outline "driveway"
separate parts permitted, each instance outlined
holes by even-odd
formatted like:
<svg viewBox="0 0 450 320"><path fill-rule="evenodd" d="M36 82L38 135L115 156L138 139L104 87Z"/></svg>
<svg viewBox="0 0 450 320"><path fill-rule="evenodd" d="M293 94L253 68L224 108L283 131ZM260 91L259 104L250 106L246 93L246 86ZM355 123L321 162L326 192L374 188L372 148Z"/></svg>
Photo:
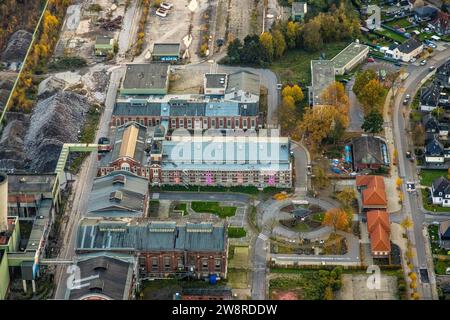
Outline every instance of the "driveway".
<svg viewBox="0 0 450 320"><path fill-rule="evenodd" d="M346 90L348 94L350 106L349 109L349 125L346 131L353 132L362 132L361 126L362 126L364 119L364 113L361 105L352 89L355 81L355 77L351 77L353 78L348 82L346 86Z"/></svg>

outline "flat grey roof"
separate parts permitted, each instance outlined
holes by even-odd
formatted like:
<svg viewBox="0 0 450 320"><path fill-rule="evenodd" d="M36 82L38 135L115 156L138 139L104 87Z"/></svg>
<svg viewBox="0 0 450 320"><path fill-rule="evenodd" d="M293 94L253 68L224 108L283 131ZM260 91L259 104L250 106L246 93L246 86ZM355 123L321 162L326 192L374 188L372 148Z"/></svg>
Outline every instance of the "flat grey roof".
<svg viewBox="0 0 450 320"><path fill-rule="evenodd" d="M227 74L222 74L216 73L214 74L205 74L206 85L206 88L225 88L226 86L227 78Z"/></svg>
<svg viewBox="0 0 450 320"><path fill-rule="evenodd" d="M335 81L335 76L334 65L332 61L328 60L311 60L311 65L312 87L312 92L314 104L320 104L320 97L324 89L325 89L331 84Z"/></svg>
<svg viewBox="0 0 450 320"><path fill-rule="evenodd" d="M96 39L96 44L99 45L110 45L111 43L111 41L112 37L106 36L97 36Z"/></svg>
<svg viewBox="0 0 450 320"><path fill-rule="evenodd" d="M229 93L229 92L238 91L248 92L255 95L259 96L260 92L260 75L256 74L246 71L239 71L228 76L228 84L226 92Z"/></svg>
<svg viewBox="0 0 450 320"><path fill-rule="evenodd" d="M306 13L304 9L305 9L305 2L293 2L292 5L292 10L294 14Z"/></svg>
<svg viewBox="0 0 450 320"><path fill-rule="evenodd" d="M155 43L153 47L152 55L157 56L178 56L180 52L180 43Z"/></svg>
<svg viewBox="0 0 450 320"><path fill-rule="evenodd" d="M125 78L123 82L123 89L165 89L168 79L168 75L170 64L168 63L150 63L146 64L128 64L127 67Z"/></svg>
<svg viewBox="0 0 450 320"><path fill-rule="evenodd" d="M8 174L8 187L9 193L40 193L51 192L54 183L56 178L56 174Z"/></svg>
<svg viewBox="0 0 450 320"><path fill-rule="evenodd" d="M368 46L360 43L354 42L352 42L332 59L333 64L335 68L341 68L348 64L348 63L362 52L368 49Z"/></svg>

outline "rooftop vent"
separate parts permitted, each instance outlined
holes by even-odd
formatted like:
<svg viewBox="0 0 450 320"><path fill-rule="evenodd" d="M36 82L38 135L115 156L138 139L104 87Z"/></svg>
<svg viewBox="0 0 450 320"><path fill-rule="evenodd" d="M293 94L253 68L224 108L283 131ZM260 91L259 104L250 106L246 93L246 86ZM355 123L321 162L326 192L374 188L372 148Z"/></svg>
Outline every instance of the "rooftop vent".
<svg viewBox="0 0 450 320"><path fill-rule="evenodd" d="M118 175L113 178L113 184L120 184L124 185L126 182L126 177L123 175Z"/></svg>
<svg viewBox="0 0 450 320"><path fill-rule="evenodd" d="M123 193L120 191L115 191L110 193L110 200L119 202L122 201L123 197Z"/></svg>

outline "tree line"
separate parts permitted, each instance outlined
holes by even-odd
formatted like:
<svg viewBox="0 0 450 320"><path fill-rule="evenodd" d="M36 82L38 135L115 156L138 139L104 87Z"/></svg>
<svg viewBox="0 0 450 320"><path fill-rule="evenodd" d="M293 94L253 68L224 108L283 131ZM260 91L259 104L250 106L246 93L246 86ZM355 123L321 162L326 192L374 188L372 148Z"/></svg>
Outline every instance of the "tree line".
<svg viewBox="0 0 450 320"><path fill-rule="evenodd" d="M22 72L19 77L18 83L12 95L9 107L12 111L30 112L34 102L34 96L36 93L36 86L33 80L33 75L42 73L44 68L52 54L58 39L58 34L67 8L72 0L49 0L48 5L40 25L37 39L33 44L31 51L26 60Z"/></svg>
<svg viewBox="0 0 450 320"><path fill-rule="evenodd" d="M244 38L243 42L239 39L235 39L230 41L225 62L232 64L248 64L253 65L266 66L275 60L281 58L288 49L303 49L310 52L316 52L324 48L327 44L341 41L354 39L360 35L360 26L358 17L350 13L342 1L339 7L332 5L328 12L323 12L302 22L288 21L274 24L270 31L262 33L260 36L254 35L249 35Z"/></svg>

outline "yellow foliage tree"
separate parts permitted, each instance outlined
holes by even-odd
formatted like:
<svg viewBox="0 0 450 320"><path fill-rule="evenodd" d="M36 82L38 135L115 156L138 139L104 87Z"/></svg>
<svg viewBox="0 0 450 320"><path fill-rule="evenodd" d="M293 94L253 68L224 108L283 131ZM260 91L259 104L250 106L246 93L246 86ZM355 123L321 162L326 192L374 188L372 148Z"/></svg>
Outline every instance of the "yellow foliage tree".
<svg viewBox="0 0 450 320"><path fill-rule="evenodd" d="M344 85L340 82L336 81L329 85L321 94L321 101L323 101L323 104L335 106L341 113L348 114L349 106L350 104L349 99L345 91Z"/></svg>
<svg viewBox="0 0 450 320"><path fill-rule="evenodd" d="M323 225L333 227L335 234L337 230L341 230L345 231L349 229L350 223L349 217L345 211L339 208L332 208L325 213L323 221Z"/></svg>
<svg viewBox="0 0 450 320"><path fill-rule="evenodd" d="M272 34L268 32L265 32L260 35L260 42L262 46L266 49L267 53L269 56L270 61L272 61L274 54L274 46Z"/></svg>

